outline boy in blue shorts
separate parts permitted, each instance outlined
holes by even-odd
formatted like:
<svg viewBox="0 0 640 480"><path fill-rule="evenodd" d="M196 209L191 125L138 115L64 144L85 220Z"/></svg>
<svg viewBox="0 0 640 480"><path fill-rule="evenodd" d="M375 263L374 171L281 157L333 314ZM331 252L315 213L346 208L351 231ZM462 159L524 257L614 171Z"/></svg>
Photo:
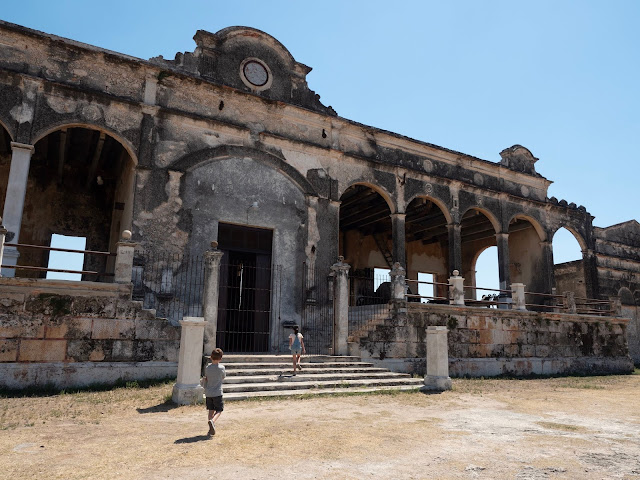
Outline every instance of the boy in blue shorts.
<svg viewBox="0 0 640 480"><path fill-rule="evenodd" d="M208 424L209 428L208 435L215 435L215 423L220 416L224 408L222 384L226 375L225 368L220 362L224 353L219 347L213 350L210 357L211 361L205 369L205 375L201 383L205 389L206 405L208 412Z"/></svg>

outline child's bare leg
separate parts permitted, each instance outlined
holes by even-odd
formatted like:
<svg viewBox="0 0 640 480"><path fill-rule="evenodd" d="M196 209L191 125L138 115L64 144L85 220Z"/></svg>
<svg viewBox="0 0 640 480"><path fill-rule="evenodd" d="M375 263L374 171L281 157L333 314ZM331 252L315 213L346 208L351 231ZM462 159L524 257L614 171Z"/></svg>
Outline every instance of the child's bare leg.
<svg viewBox="0 0 640 480"><path fill-rule="evenodd" d="M293 365L293 371L294 375L296 371L296 366L297 366L296 361L296 357L295 353L292 357Z"/></svg>
<svg viewBox="0 0 640 480"><path fill-rule="evenodd" d="M301 355L299 354L297 354L297 364L299 368L300 363Z"/></svg>
<svg viewBox="0 0 640 480"><path fill-rule="evenodd" d="M213 417L216 412L214 411L216 410L208 410L208 420L212 420Z"/></svg>
<svg viewBox="0 0 640 480"><path fill-rule="evenodd" d="M215 423L218 419L220 416L222 412L222 411L218 412L215 412L215 413L212 418L212 421Z"/></svg>

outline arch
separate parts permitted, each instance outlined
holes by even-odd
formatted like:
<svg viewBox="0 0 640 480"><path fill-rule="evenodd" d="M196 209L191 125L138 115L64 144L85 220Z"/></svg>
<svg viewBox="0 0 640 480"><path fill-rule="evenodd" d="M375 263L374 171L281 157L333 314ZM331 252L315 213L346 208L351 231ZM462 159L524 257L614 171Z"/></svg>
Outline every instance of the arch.
<svg viewBox="0 0 640 480"><path fill-rule="evenodd" d="M7 123L1 118L0 119L0 127L4 128L4 129L7 133L9 135L10 139L12 142L15 141L15 137L14 134L10 128L9 128Z"/></svg>
<svg viewBox="0 0 640 480"><path fill-rule="evenodd" d="M501 229L500 223L495 215L488 210L484 208L477 206L472 206L468 208L463 212L461 212L460 217L461 220L470 210L476 210L486 216L489 221L492 225L496 233L507 233L502 231L502 227Z"/></svg>
<svg viewBox="0 0 640 480"><path fill-rule="evenodd" d="M569 226L565 225L560 225L550 232L549 238L552 243L556 233L562 228L564 228L570 232L574 237L578 243L582 252L586 251L588 248L587 244L583 237L573 228Z"/></svg>
<svg viewBox="0 0 640 480"><path fill-rule="evenodd" d="M416 194L407 201L406 204L408 207L412 202L418 198L423 198L428 200L435 204L441 211L445 217L448 225L453 223L453 218L449 210L444 201L436 197L427 195L420 194Z"/></svg>
<svg viewBox="0 0 640 480"><path fill-rule="evenodd" d="M362 185L370 188L380 195L385 201L390 210L391 213L401 213L397 211L396 206L393 201L392 196L389 192L382 187L369 182L363 181L357 181L352 183L347 186L343 190L339 192L339 198L341 198L347 190L352 187L358 185Z"/></svg>
<svg viewBox="0 0 640 480"><path fill-rule="evenodd" d="M475 272L473 279L469 278L469 283L473 284L475 287L484 288L493 288L498 289L500 284L498 263L497 258L497 247L494 245L489 245L477 251L471 261L471 272ZM495 269L495 274L494 283L485 283L485 275L480 275L481 280L478 282L478 261L481 255L491 248L496 249L496 260L494 265Z"/></svg>
<svg viewBox="0 0 640 480"><path fill-rule="evenodd" d="M629 288L625 287L621 287L618 292L618 295L622 304L625 305L635 306L636 304L636 300L632 292Z"/></svg>
<svg viewBox="0 0 640 480"><path fill-rule="evenodd" d="M515 220L524 220L530 223L538 235L541 242L542 241L546 241L547 237L546 231L542 227L538 221L532 217L524 214L518 213L520 214L515 214L510 218L508 223L509 225Z"/></svg>
<svg viewBox="0 0 640 480"><path fill-rule="evenodd" d="M52 125L33 134L30 141L33 146L48 135L64 128L82 128L102 132L108 135L120 143L128 154L135 166L137 166L138 162L135 152L134 146L118 132L106 127L99 125L83 122L64 122Z"/></svg>
<svg viewBox="0 0 640 480"><path fill-rule="evenodd" d="M292 55L284 45L274 37L258 29L244 26L232 26L220 30L215 34L220 44L235 40L239 37L259 38L268 44L271 44L273 50L277 52L282 59L291 67L297 63Z"/></svg>
<svg viewBox="0 0 640 480"><path fill-rule="evenodd" d="M261 162L270 167L282 172L286 176L304 193L308 195L317 196L317 192L310 182L297 170L281 157L266 151L243 146L223 145L224 146L213 147L200 150L187 154L178 160L171 163L167 168L174 171L187 172L215 161L234 158L249 158Z"/></svg>

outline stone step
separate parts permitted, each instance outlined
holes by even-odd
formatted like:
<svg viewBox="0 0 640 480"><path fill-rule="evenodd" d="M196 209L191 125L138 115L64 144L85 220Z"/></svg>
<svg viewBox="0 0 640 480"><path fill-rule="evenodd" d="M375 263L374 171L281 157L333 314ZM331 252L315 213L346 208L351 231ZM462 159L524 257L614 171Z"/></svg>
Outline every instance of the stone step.
<svg viewBox="0 0 640 480"><path fill-rule="evenodd" d="M352 380L360 380L369 379L373 380L386 379L407 379L412 378L408 375L385 371L379 372L351 373L317 372L310 374L303 371L294 376L289 372L279 372L278 374L267 376L263 375L257 376L228 376L223 383L226 390L227 385L231 385L255 383L282 382L293 381L298 382L313 381L311 382L326 381L333 381L338 382Z"/></svg>
<svg viewBox="0 0 640 480"><path fill-rule="evenodd" d="M422 383L418 384L368 387L370 386L345 387L337 388L319 388L291 390L272 390L244 392L224 393L224 401L229 401L244 400L252 398L287 397L296 397L310 395L317 395L321 394L326 395L338 394L369 393L381 391L418 391Z"/></svg>
<svg viewBox="0 0 640 480"><path fill-rule="evenodd" d="M388 370L383 368L361 366L363 367L339 367L335 366L322 368L315 365L302 364L304 374L318 374L331 373L338 374L369 373L377 373L388 372ZM291 371L292 365L276 365L272 368L226 368L226 372L227 378L240 376L244 377L251 376L263 376L278 375Z"/></svg>
<svg viewBox="0 0 640 480"><path fill-rule="evenodd" d="M234 363L228 364L222 362L225 366L227 373L238 370L252 369L255 370L268 370L292 368L292 361L287 362L275 363ZM341 363L334 363L330 362L322 363L309 363L303 360L302 363L302 367L312 370L320 370L330 368L360 368L364 369L369 368L375 368L373 364L365 362Z"/></svg>
<svg viewBox="0 0 640 480"><path fill-rule="evenodd" d="M294 376L284 377L282 381L259 383L225 384L224 389L225 395L229 393L282 390L290 390L327 389L358 387L401 386L413 385L418 386L423 385L423 379L406 377L392 378L363 379L343 380L316 380Z"/></svg>
<svg viewBox="0 0 640 480"><path fill-rule="evenodd" d="M222 362L224 364L239 363L291 363L292 359L292 355L288 353L286 354L259 354L255 355L251 354L224 354ZM303 355L303 361L313 363L347 363L360 362L360 357L352 356L340 356L318 355Z"/></svg>

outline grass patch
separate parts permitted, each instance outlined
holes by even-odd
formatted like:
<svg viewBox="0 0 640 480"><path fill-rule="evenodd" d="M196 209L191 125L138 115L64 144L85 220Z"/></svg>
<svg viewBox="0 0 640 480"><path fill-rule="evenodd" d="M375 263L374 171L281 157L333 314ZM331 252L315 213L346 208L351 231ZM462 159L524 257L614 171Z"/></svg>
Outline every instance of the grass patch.
<svg viewBox="0 0 640 480"><path fill-rule="evenodd" d="M45 397L63 395L71 395L81 393L100 392L111 391L121 389L146 389L159 386L167 385L176 382L175 378L165 378L159 379L132 381L119 380L113 384L93 384L86 387L81 387L69 389L62 389L53 385L48 385L37 387L32 386L22 389L0 389L0 398Z"/></svg>

